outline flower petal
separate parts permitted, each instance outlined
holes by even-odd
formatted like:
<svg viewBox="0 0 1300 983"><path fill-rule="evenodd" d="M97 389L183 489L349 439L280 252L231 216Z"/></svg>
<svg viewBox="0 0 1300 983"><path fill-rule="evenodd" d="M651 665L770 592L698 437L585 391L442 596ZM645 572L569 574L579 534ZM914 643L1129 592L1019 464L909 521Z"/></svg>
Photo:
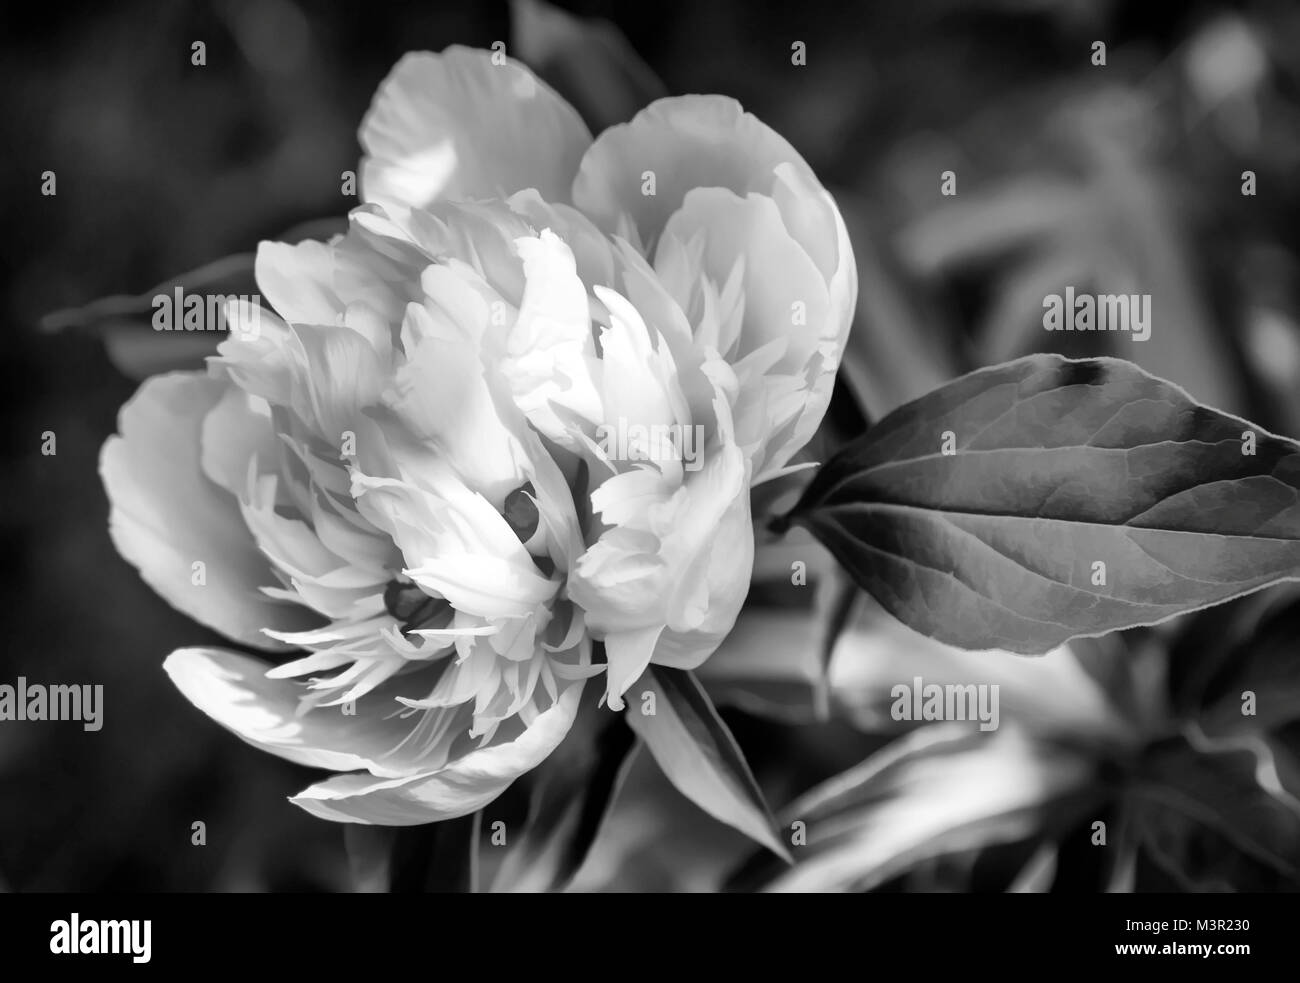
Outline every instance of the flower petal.
<svg viewBox="0 0 1300 983"><path fill-rule="evenodd" d="M356 713L345 713L341 707L321 707L299 714L301 698L308 692L303 683L267 676L270 663L231 651L211 648L188 648L175 651L164 661L164 669L185 698L216 722L251 745L300 765L346 771L365 769L386 777L408 775L421 764L417 747L399 746L415 724L396 715L401 708L393 699L391 681L354 702ZM405 689L412 693L421 692L421 685L407 680Z"/></svg>
<svg viewBox="0 0 1300 983"><path fill-rule="evenodd" d="M639 240L656 259L657 271L684 310L710 311L720 299L697 295L700 272L729 299L715 316L743 309L746 324L738 355L754 351L778 338L789 339L777 370L798 382L796 390L779 380L773 393L751 393L745 413L789 418L759 422L771 436L755 455L755 482L770 479L808 441L824 414L856 303L857 271L846 228L833 200L793 146L731 99L718 96L688 96L658 100L627 124L610 128L595 141L584 157L574 184L573 202L606 231ZM710 342L726 355L732 335L726 318L722 335ZM737 275L743 275L744 290L733 297L726 286ZM718 326L696 324L696 341ZM691 259L702 252L700 270ZM654 193L646 193L653 173Z"/></svg>
<svg viewBox="0 0 1300 983"><path fill-rule="evenodd" d="M199 373L175 373L147 380L119 413L119 436L110 437L101 451L100 470L110 502L110 535L120 554L139 570L145 581L174 607L233 640L264 649L280 651L286 646L267 640L262 628L292 631L311 627L317 619L304 608L273 602L258 589L278 582L242 520L235 498L206 479L200 467L200 443L203 421L224 395L228 384ZM204 563L202 583L195 583L193 563Z"/></svg>
<svg viewBox="0 0 1300 983"><path fill-rule="evenodd" d="M256 474L270 468L279 460L280 445L272 426L270 406L265 401L234 386L228 386L213 409L206 414L201 424L201 464L204 475L237 498L247 493L251 463Z"/></svg>
<svg viewBox="0 0 1300 983"><path fill-rule="evenodd" d="M771 193L777 167L788 162L812 175L799 153L782 137L747 111L734 99L709 95L689 95L656 100L628 123L609 128L597 138L583 158L573 188L573 203L607 232L616 232L620 215L627 214L634 222L642 241L649 246L692 188L726 188L742 196L750 192ZM654 194L643 194L647 171L654 173Z"/></svg>
<svg viewBox="0 0 1300 983"><path fill-rule="evenodd" d="M497 53L452 46L440 54L418 52L405 55L381 85L360 129L360 139L367 155L362 164L363 200L380 203L396 214L444 199L506 197L524 188L536 188L546 200L565 201L580 158L592 140L589 131L572 107L524 66Z"/></svg>
<svg viewBox="0 0 1300 983"><path fill-rule="evenodd" d="M487 805L521 775L540 764L563 741L575 718L584 683L576 682L560 693L558 702L539 715L518 737L508 742L472 751L435 772L405 778L377 781L363 774L339 775L312 786L290 800L317 817L334 821L401 826L423 824L467 815Z"/></svg>
<svg viewBox="0 0 1300 983"><path fill-rule="evenodd" d="M596 360L586 288L577 275L575 258L567 245L548 229L536 238L520 238L516 243L523 265L526 283L518 318L508 337L507 356L500 367L513 392L515 402L542 435L575 450L564 418L573 414L590 421L600 416L600 400L595 388ZM569 411L564 417L557 410Z"/></svg>
<svg viewBox="0 0 1300 983"><path fill-rule="evenodd" d="M406 360L396 371L383 401L419 440L433 443L470 488L497 504L522 483L522 449L499 418L487 384L478 351L468 340L457 337L436 337L431 314L424 308L412 304L407 310ZM416 330L421 323L431 325L421 333Z"/></svg>
<svg viewBox="0 0 1300 983"><path fill-rule="evenodd" d="M742 494L736 498L719 523L708 554L702 561L703 570L692 572L687 576L699 580L707 589L707 604L698 622L690 629L678 630L670 628L659 639L653 658L654 664L683 669L694 669L703 665L733 630L750 587L754 552L754 537L748 495Z"/></svg>
<svg viewBox="0 0 1300 983"><path fill-rule="evenodd" d="M270 241L259 242L255 263L255 273L258 287L279 315L288 323L332 324L344 307L333 286L333 246L312 239L295 244Z"/></svg>
<svg viewBox="0 0 1300 983"><path fill-rule="evenodd" d="M798 372L806 366L818 343L818 330L827 323L831 313L826 282L804 248L789 235L774 200L756 193L742 198L723 188L700 188L688 193L679 209L665 226L660 252L672 241L686 243L701 237L700 267L690 282L693 287L701 273L715 284L725 282L740 261L745 303L737 356L741 357L779 339L786 339L785 353L775 368L786 373ZM691 297L676 297L683 309L691 309Z"/></svg>

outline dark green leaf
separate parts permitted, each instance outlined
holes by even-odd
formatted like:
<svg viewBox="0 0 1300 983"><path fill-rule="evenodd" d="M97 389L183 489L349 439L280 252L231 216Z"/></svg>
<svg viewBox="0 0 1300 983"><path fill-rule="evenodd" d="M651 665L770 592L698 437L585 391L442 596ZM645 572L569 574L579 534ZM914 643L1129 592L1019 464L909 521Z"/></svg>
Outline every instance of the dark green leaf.
<svg viewBox="0 0 1300 983"><path fill-rule="evenodd" d="M894 616L922 633L968 649L1001 648L1024 654L1040 654L1069 639L1154 623L1300 575L1300 445L1236 418L1196 404L1185 392L1124 361L1037 355L972 373L898 409L822 467L789 520L808 527Z"/></svg>

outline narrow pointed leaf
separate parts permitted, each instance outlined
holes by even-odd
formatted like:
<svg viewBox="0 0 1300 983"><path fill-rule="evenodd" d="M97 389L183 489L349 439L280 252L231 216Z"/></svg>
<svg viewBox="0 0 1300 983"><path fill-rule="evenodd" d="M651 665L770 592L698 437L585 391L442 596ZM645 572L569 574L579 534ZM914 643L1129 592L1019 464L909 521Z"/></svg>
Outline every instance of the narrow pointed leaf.
<svg viewBox="0 0 1300 983"><path fill-rule="evenodd" d="M738 745L692 672L656 666L646 671L631 692L626 718L674 786L704 811L788 860L790 855L777 836L771 814ZM646 712L651 705L645 694L653 694L653 714Z"/></svg>
<svg viewBox="0 0 1300 983"><path fill-rule="evenodd" d="M972 373L898 409L823 466L788 519L809 529L831 550L859 584L909 627L956 647L1041 654L1067 640L1160 621L1300 576L1300 445L1238 418L1197 404L1184 391L1124 361L1036 355Z"/></svg>

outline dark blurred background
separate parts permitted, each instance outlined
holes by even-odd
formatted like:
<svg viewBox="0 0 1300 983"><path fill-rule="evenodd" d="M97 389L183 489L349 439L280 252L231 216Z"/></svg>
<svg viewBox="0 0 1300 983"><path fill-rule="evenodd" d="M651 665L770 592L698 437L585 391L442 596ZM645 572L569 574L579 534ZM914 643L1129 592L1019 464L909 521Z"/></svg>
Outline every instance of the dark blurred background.
<svg viewBox="0 0 1300 983"><path fill-rule="evenodd" d="M309 776L224 734L179 697L159 667L173 647L219 641L160 601L111 547L96 455L136 384L116 369L93 331L40 331L42 316L110 294L134 293L307 221L345 213L339 174L357 164L356 128L377 84L403 52L461 43L484 47L512 37L507 3L305 3L295 0L73 4L3 14L3 140L5 384L4 620L0 681L103 683L106 705L103 731L88 733L72 722L0 726L0 887L11 890L341 890L348 882L340 832L285 802ZM1042 295L1068 285L1152 293L1156 324L1150 342L1082 336L1067 354L1121 354L1185 386L1201 401L1248 416L1274 431L1300 435L1300 56L1300 8L1293 3L1115 3L1086 0L909 0L905 3L660 0L652 4L561 2L566 11L613 21L671 93L729 93L788 138L842 201L862 266L856 366L880 413L959 372L1061 342L1040 329ZM957 197L939 195L941 171L957 174ZM206 822L208 846L191 846L193 821ZM1243 197L1241 171L1255 171L1258 195ZM57 433L57 455L40 455L42 432ZM792 42L807 43L807 65L791 65ZM191 43L206 43L206 66L191 65ZM57 195L41 195L42 173L56 172ZM1106 66L1092 65L1093 41L1106 42Z"/></svg>

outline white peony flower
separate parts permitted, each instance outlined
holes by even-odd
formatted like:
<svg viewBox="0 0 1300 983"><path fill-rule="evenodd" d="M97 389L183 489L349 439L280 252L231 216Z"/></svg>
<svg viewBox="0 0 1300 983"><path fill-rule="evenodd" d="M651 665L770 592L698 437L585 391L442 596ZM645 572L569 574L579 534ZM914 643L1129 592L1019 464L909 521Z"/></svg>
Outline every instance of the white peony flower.
<svg viewBox="0 0 1300 983"><path fill-rule="evenodd" d="M203 373L177 373L148 380L127 406L101 457L116 547L170 603L235 641L291 656L277 665L222 649L178 650L165 666L188 699L245 740L289 759L339 772L293 799L314 814L336 820L401 825L456 817L479 809L556 747L571 727L585 679L604 669L612 709L649 664L695 668L729 632L748 588L753 551L748 489L784 470L823 416L856 296L853 256L836 206L791 146L728 98L665 98L593 142L574 110L525 68L483 52L455 48L405 57L382 86L361 128L363 198L345 234L328 243L261 244L255 270L260 291L276 312L261 311L255 331L235 330ZM603 641L607 663L593 663L593 641Z"/></svg>

